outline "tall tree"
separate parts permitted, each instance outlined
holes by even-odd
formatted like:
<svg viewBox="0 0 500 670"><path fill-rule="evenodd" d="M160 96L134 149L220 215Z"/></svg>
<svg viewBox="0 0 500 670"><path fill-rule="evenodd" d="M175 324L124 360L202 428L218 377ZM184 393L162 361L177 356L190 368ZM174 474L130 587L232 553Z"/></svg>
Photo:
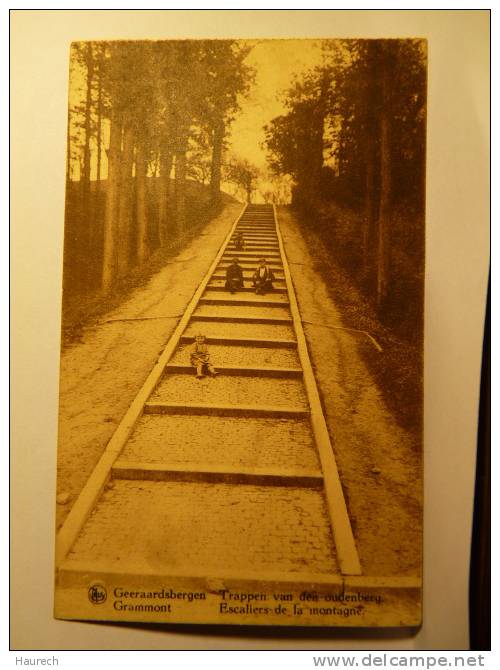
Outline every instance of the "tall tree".
<svg viewBox="0 0 500 670"><path fill-rule="evenodd" d="M102 159L103 131L103 123L105 108L105 94L104 90L105 84L105 70L106 48L106 43L101 43L97 45L97 110L96 147L97 151L96 162L96 180L99 186L101 181Z"/></svg>
<svg viewBox="0 0 500 670"><path fill-rule="evenodd" d="M85 218L90 220L90 183L91 161L91 148L90 150L92 127L92 106L93 100L92 96L94 72L94 58L92 42L87 42L83 48L82 55L86 70L86 92L84 118L84 136L83 159L82 180L83 184L82 195L82 211Z"/></svg>
<svg viewBox="0 0 500 670"><path fill-rule="evenodd" d="M230 40L213 40L202 42L201 55L205 86L200 103L197 108L197 120L200 125L205 128L210 138L212 148L210 174L210 189L212 203L218 203L220 196L221 178L225 137L240 106L240 99L248 94L249 89L254 79L255 70L244 62L251 50L251 46Z"/></svg>
<svg viewBox="0 0 500 670"><path fill-rule="evenodd" d="M245 194L247 203L251 203L253 194L257 187L257 181L260 175L259 169L248 161L236 157L232 157L225 167L225 177L226 181L235 184L237 188L242 189Z"/></svg>
<svg viewBox="0 0 500 670"><path fill-rule="evenodd" d="M379 63L381 70L382 103L380 107L380 192L378 226L377 263L377 304L380 309L387 297L389 284L390 260L391 243L390 245L392 206L391 161L391 130L392 106L390 48L387 44L381 44Z"/></svg>
<svg viewBox="0 0 500 670"><path fill-rule="evenodd" d="M102 288L106 293L110 290L116 277L118 233L119 200L120 186L120 169L123 115L121 110L116 105L111 107L110 118L110 136L108 154L108 170L105 211L102 274Z"/></svg>
<svg viewBox="0 0 500 670"><path fill-rule="evenodd" d="M192 42L176 42L174 46L172 57L172 67L175 74L171 81L171 94L170 99L172 112L173 152L175 159L175 220L177 233L181 235L185 232L186 198L186 156L188 151L190 133L195 120L195 115L199 100L205 92L206 82L200 60L199 52L202 46Z"/></svg>
<svg viewBox="0 0 500 670"><path fill-rule="evenodd" d="M143 263L147 255L147 223L146 200L146 186L147 166L148 162L146 141L144 135L140 135L137 139L136 172L136 195L137 229L137 259L139 264Z"/></svg>
<svg viewBox="0 0 500 670"><path fill-rule="evenodd" d="M117 276L124 276L130 263L134 202L134 185L133 172L134 166L135 132L134 123L128 110L123 116L123 125L122 148L120 168L120 189L117 221L118 235L120 243L117 249Z"/></svg>
<svg viewBox="0 0 500 670"><path fill-rule="evenodd" d="M325 131L326 116L331 113L332 83L332 75L329 69L315 68L304 76L303 80L296 80L291 88L286 93L285 103L288 109L287 114L274 118L265 128L268 159L271 167L277 174L290 174L296 183L295 199L301 201L314 198L320 182L320 176L324 161L324 154L328 147Z"/></svg>
<svg viewBox="0 0 500 670"><path fill-rule="evenodd" d="M151 131L159 159L159 174L157 194L158 212L157 237L160 246L164 246L167 242L169 235L169 205L171 197L170 178L174 161L174 149L175 139L173 107L175 103L174 96L176 76L173 69L174 55L174 43L161 41L151 44L152 70L155 80L155 88L153 96L156 102L155 109L156 113L151 125Z"/></svg>
<svg viewBox="0 0 500 670"><path fill-rule="evenodd" d="M107 69L107 80L110 110L109 115L109 142L107 167L106 200L103 232L104 238L101 288L106 292L111 289L124 263L120 260L121 227L120 220L120 194L122 190L122 145L125 114L129 100L129 91L127 85L128 68L126 43L119 42L110 44L109 51L109 61Z"/></svg>

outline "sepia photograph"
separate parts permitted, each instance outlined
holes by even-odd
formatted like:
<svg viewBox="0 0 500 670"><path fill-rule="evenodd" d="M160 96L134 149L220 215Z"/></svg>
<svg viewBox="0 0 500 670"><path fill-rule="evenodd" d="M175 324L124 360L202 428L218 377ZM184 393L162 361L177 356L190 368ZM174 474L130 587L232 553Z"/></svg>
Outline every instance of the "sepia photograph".
<svg viewBox="0 0 500 670"><path fill-rule="evenodd" d="M222 39L73 41L68 56L69 82L57 469L54 615L60 619L130 622L327 627L418 627L422 624L423 390L426 167L427 47L426 39L332 39Z"/></svg>

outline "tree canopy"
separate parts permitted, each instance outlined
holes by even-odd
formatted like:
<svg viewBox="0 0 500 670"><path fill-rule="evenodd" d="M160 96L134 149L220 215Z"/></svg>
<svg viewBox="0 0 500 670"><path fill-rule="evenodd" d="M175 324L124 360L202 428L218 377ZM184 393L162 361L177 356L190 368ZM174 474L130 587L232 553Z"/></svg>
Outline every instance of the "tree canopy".
<svg viewBox="0 0 500 670"><path fill-rule="evenodd" d="M399 297L401 281L410 280L423 272L423 227L425 179L426 47L425 41L416 39L386 40L345 40L323 41L323 64L312 69L294 83L284 94L286 113L273 119L265 128L268 160L273 172L293 178L293 204L315 215L314 220L326 230L339 258L351 271L367 294L373 297L382 312Z"/></svg>

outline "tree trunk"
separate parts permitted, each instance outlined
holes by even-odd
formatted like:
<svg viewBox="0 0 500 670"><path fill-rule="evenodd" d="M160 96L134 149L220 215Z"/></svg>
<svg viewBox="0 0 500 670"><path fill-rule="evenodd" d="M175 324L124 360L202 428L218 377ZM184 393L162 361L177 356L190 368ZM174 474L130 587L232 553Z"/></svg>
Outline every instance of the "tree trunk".
<svg viewBox="0 0 500 670"><path fill-rule="evenodd" d="M160 169L159 200L158 234L159 244L163 247L167 243L168 235L168 211L167 206L169 201L170 187L170 175L172 167L173 157L171 150L170 152L165 146L161 151L160 158Z"/></svg>
<svg viewBox="0 0 500 670"><path fill-rule="evenodd" d="M314 201L319 182L320 174L323 164L323 127L324 119L322 110L318 109L311 113L310 125L307 131L308 139L305 145L306 151L306 155L303 161L302 174L300 180L301 199L309 203Z"/></svg>
<svg viewBox="0 0 500 670"><path fill-rule="evenodd" d="M92 96L92 87L94 67L92 48L90 41L87 45L85 60L87 68L85 113L84 130L84 142L82 184L82 211L84 219L88 226L90 216L90 164L91 154L90 150L91 130Z"/></svg>
<svg viewBox="0 0 500 670"><path fill-rule="evenodd" d="M308 183L307 187L310 199L316 196L320 182L321 173L324 162L324 145L325 123L327 108L327 101L330 84L330 80L328 76L324 75L321 82L320 94L315 109L311 111L311 141L309 149L311 156L311 168L308 177Z"/></svg>
<svg viewBox="0 0 500 670"><path fill-rule="evenodd" d="M368 40L366 46L366 52L367 70L365 74L365 79L362 100L364 108L364 125L362 139L365 149L365 165L364 224L362 243L362 258L364 277L369 280L373 280L376 261L375 246L379 243L376 234L378 221L377 216L377 192L376 175L378 168L377 161L378 157L377 146L378 136L380 129L380 110L381 102L380 98L382 86L377 76L380 69L378 65L380 61L379 44L375 41Z"/></svg>
<svg viewBox="0 0 500 670"><path fill-rule="evenodd" d="M225 132L225 128L223 119L220 119L215 125L213 133L213 142L211 166L210 186L211 200L212 203L218 203L220 199L221 169L222 165L222 155L223 143Z"/></svg>
<svg viewBox="0 0 500 670"><path fill-rule="evenodd" d="M120 171L122 128L122 118L119 112L112 110L111 115L109 152L108 157L108 170L104 230L102 278L102 289L107 293L112 286L116 275L116 254L118 205L120 186Z"/></svg>
<svg viewBox="0 0 500 670"><path fill-rule="evenodd" d="M186 175L186 151L180 151L176 153L175 162L175 188L176 220L177 234L180 236L185 232L185 197Z"/></svg>
<svg viewBox="0 0 500 670"><path fill-rule="evenodd" d="M101 179L102 148L102 130L103 108L103 88L104 66L104 51L102 47L99 56L98 83L97 119L97 129L96 133L97 151L97 175L96 177L98 186Z"/></svg>
<svg viewBox="0 0 500 670"><path fill-rule="evenodd" d="M97 148L95 189L91 197L91 201L90 214L88 222L89 252L89 258L95 258L99 243L99 232L102 226L101 180L102 148L103 89L103 68L104 59L102 47L99 47L99 52L97 74L97 83L98 87L97 100L96 139ZM88 268L88 280L89 286L98 287L100 278L95 276L94 264L89 263Z"/></svg>
<svg viewBox="0 0 500 670"><path fill-rule="evenodd" d="M378 224L377 295L377 307L381 308L388 294L390 261L390 238L391 216L391 163L390 140L390 102L389 79L387 69L387 64L384 64L383 71L381 116L380 117L380 198Z"/></svg>
<svg viewBox="0 0 500 670"><path fill-rule="evenodd" d="M118 248L117 259L117 268L118 276L124 276L128 268L130 261L131 230L132 222L133 196L133 182L132 173L134 154L134 135L132 126L130 121L125 121L124 125L123 142L123 149L121 165L121 185L119 197L119 212L117 222L120 244Z"/></svg>
<svg viewBox="0 0 500 670"><path fill-rule="evenodd" d="M67 124L67 152L66 175L66 179L68 183L71 179L71 120L71 111L72 110L68 109Z"/></svg>
<svg viewBox="0 0 500 670"><path fill-rule="evenodd" d="M146 191L147 161L143 137L138 139L136 157L136 202L137 224L137 260L139 264L143 263L147 254L147 225L146 202Z"/></svg>
<svg viewBox="0 0 500 670"><path fill-rule="evenodd" d="M375 222L375 151L373 135L369 136L365 136L366 147L365 164L366 164L365 187L364 218L364 224L362 240L362 257L365 276L367 276L372 265L371 248L373 237L373 230Z"/></svg>

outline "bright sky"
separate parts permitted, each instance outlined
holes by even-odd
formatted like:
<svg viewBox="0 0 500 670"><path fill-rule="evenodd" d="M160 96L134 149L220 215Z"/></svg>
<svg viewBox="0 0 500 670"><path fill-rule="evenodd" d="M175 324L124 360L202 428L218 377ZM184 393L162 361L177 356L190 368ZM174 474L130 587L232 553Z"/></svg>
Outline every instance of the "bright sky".
<svg viewBox="0 0 500 670"><path fill-rule="evenodd" d="M275 117L283 113L285 109L281 101L282 92L291 85L294 74L300 74L321 62L320 42L316 40L264 40L256 42L246 62L256 69L255 84L248 99L242 101L242 110L233 123L228 140L233 153L261 167L265 166L265 151L261 146L264 140L263 126Z"/></svg>

